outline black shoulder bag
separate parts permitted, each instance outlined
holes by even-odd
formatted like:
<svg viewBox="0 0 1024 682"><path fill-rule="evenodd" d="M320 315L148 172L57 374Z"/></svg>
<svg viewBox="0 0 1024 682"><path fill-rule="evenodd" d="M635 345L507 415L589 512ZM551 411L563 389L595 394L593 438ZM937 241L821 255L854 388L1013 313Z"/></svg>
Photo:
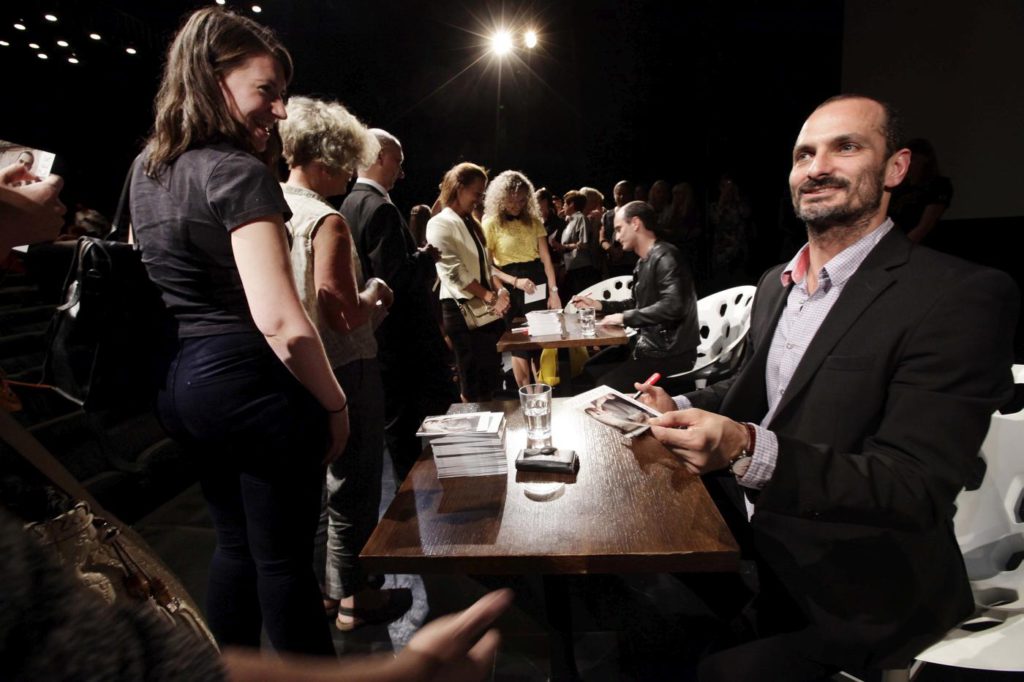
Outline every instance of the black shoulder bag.
<svg viewBox="0 0 1024 682"><path fill-rule="evenodd" d="M47 335L48 348L43 368L44 382L53 386L63 395L88 411L109 410L132 413L149 409L172 356L175 336L172 320L163 303L159 291L147 275L138 246L122 239L131 230L127 207L133 173L130 169L124 184L111 230L106 238L81 237L76 244L74 257L64 285L64 298L51 321Z"/></svg>

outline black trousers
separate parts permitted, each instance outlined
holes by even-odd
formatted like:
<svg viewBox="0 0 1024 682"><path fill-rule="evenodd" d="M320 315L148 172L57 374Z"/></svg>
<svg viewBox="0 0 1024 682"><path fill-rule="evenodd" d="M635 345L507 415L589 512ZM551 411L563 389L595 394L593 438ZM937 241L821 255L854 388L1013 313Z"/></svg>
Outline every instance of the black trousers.
<svg viewBox="0 0 1024 682"><path fill-rule="evenodd" d="M547 305L546 299L535 301L528 304L525 303L525 292L510 285L505 285L510 294L510 308L505 317L506 323L506 328L512 328L517 318L524 317L527 312L546 309ZM502 271L518 279L530 279L535 285L546 284L546 276L541 259L528 262L516 263L508 263L500 267ZM513 351L512 355L517 357L528 358L535 356L539 357L539 351Z"/></svg>
<svg viewBox="0 0 1024 682"><path fill-rule="evenodd" d="M480 402L492 400L501 383L501 358L495 346L505 330L504 320L497 320L477 329L469 330L456 302L446 298L442 302L443 325L446 333L451 339L458 369L461 393L468 402Z"/></svg>
<svg viewBox="0 0 1024 682"><path fill-rule="evenodd" d="M319 515L324 469L321 463L328 444L326 412L271 351L263 335L253 332L183 339L158 398L158 413L167 432L186 447L200 473L201 486L216 530L217 545L210 566L207 611L208 623L219 644L259 648L262 627L277 651L334 656L334 648L323 615L319 587L313 571L313 541Z"/></svg>

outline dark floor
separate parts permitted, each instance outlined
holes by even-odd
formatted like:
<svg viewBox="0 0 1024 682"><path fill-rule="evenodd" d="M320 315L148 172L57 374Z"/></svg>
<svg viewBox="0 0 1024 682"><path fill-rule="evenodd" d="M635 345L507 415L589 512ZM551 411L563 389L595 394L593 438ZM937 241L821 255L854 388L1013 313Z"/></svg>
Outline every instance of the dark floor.
<svg viewBox="0 0 1024 682"><path fill-rule="evenodd" d="M570 582L577 666L582 678L588 682L666 680L683 682L695 679L694 666L701 653L711 645L712 619L700 600L679 581L669 575L642 575L634 576L580 576ZM492 679L510 682L529 682L549 679L548 638L544 616L543 591L540 576L485 577L388 575L386 587L407 587L413 592L413 607L403 618L387 626L361 628L348 634L331 628L339 654L399 650L427 618L461 609L489 590L507 585L515 590L516 603L499 623L503 638ZM197 485L193 486L134 525L183 581L200 605L204 602L207 565L214 546L213 530ZM928 666L915 678L923 682L988 682L1023 678L1019 676ZM389 505L395 488L386 465L381 512Z"/></svg>

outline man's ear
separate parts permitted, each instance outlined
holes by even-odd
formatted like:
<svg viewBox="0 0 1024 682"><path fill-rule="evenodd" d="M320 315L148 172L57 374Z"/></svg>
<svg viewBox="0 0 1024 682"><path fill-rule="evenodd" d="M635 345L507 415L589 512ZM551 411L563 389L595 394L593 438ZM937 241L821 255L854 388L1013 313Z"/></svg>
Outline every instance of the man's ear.
<svg viewBox="0 0 1024 682"><path fill-rule="evenodd" d="M888 160L886 164L885 183L886 189L892 189L902 183L909 169L911 158L911 150L907 148L902 148L894 153Z"/></svg>

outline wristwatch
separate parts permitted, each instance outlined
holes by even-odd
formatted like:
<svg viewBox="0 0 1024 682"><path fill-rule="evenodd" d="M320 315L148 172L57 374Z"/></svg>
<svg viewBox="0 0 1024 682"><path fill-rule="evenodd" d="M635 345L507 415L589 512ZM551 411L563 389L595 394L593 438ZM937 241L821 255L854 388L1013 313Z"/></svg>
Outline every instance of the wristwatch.
<svg viewBox="0 0 1024 682"><path fill-rule="evenodd" d="M741 449L740 453L731 459L728 469L732 474L738 478L742 478L746 473L751 463L756 441L756 432L752 424L744 422L740 424L747 430L748 438L748 442L747 447Z"/></svg>

